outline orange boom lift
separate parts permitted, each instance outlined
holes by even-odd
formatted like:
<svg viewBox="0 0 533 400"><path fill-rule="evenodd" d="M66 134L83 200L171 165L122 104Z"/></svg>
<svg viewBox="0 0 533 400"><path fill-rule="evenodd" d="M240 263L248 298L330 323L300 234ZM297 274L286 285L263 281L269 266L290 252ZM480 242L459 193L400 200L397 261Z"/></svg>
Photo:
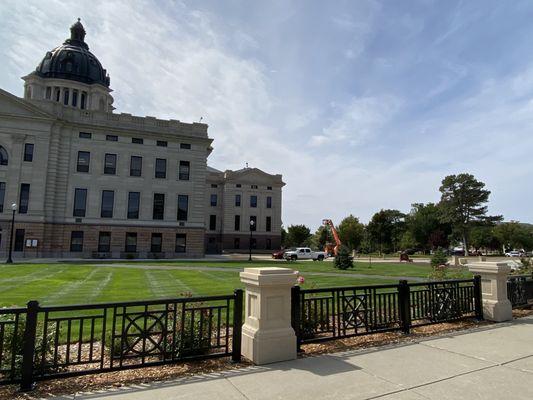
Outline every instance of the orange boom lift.
<svg viewBox="0 0 533 400"><path fill-rule="evenodd" d="M323 219L322 221L323 225L329 228L335 241L335 246L331 243L326 243L324 250L324 252L330 256L337 256L339 250L341 245L341 241L332 221L329 219Z"/></svg>

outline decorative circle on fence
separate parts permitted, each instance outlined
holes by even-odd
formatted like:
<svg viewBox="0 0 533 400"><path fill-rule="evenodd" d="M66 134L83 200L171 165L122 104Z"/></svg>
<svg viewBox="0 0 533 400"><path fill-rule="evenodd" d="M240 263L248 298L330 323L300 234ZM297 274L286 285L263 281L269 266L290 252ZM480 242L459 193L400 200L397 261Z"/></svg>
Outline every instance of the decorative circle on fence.
<svg viewBox="0 0 533 400"><path fill-rule="evenodd" d="M166 333L165 324L166 313L152 313L136 315L126 315L127 324L123 331L124 347L122 354L124 355L133 354L143 356L157 354L164 352L163 340Z"/></svg>

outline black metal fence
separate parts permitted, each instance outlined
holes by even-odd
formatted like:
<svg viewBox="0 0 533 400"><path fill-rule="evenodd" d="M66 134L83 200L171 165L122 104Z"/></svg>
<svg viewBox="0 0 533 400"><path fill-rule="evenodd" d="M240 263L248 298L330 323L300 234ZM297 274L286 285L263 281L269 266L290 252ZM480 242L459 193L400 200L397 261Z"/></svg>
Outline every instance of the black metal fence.
<svg viewBox="0 0 533 400"><path fill-rule="evenodd" d="M232 295L86 305L42 307L35 301L29 302L27 308L0 309L0 384L21 383L21 390L30 390L34 381L63 377L174 363L184 360L231 356L234 361L240 361L243 306L243 292L239 288Z"/></svg>
<svg viewBox="0 0 533 400"><path fill-rule="evenodd" d="M393 285L380 285L301 290L299 286L292 289L292 323L300 344L315 342L381 332L396 331L400 330L406 333L413 327L455 320L467 317L482 319L482 306L480 277L476 275L475 279L426 282L422 283L409 283L402 281Z"/></svg>
<svg viewBox="0 0 533 400"><path fill-rule="evenodd" d="M507 294L510 301L513 307L521 307L529 305L533 302L533 274L528 275L513 275L508 277L507 284Z"/></svg>

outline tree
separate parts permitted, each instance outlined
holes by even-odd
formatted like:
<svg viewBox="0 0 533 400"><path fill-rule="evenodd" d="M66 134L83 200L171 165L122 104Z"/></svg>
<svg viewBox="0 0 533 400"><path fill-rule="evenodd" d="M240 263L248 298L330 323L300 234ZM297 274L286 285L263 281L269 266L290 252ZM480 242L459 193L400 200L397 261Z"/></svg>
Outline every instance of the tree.
<svg viewBox="0 0 533 400"><path fill-rule="evenodd" d="M341 241L343 245L347 246L349 250L357 250L360 246L364 236L364 225L359 222L358 218L354 217L353 215L349 215L349 216L343 219L338 226L337 230Z"/></svg>
<svg viewBox="0 0 533 400"><path fill-rule="evenodd" d="M405 229L404 214L397 210L382 210L374 214L367 227L369 236L371 241L378 244L379 253L394 251L399 248L400 241Z"/></svg>
<svg viewBox="0 0 533 400"><path fill-rule="evenodd" d="M350 254L349 250L346 246L342 245L341 246L337 255L334 260L334 267L343 270L345 270L349 268L353 268L353 258Z"/></svg>
<svg viewBox="0 0 533 400"><path fill-rule="evenodd" d="M493 250L500 247L500 242L496 236L494 232L494 227L489 225L481 225L472 227L470 234L470 242L473 247L477 250L481 249L481 248Z"/></svg>
<svg viewBox="0 0 533 400"><path fill-rule="evenodd" d="M448 246L447 236L451 233L451 228L450 224L441 222L441 214L438 206L433 203L421 204L423 203L414 203L409 214L406 217L406 228L416 243L411 247L417 247L425 252L431 249ZM407 248L402 245L402 248Z"/></svg>
<svg viewBox="0 0 533 400"><path fill-rule="evenodd" d="M317 230L313 235L310 241L311 243L311 247L318 249L324 249L326 244L328 240L328 233L327 228L323 226L319 226Z"/></svg>
<svg viewBox="0 0 533 400"><path fill-rule="evenodd" d="M486 204L490 195L490 191L484 189L485 184L477 180L470 174L464 173L462 174L445 176L439 189L441 193L441 199L439 205L441 212L441 222L450 223L454 229L462 239L465 255L468 255L469 235L473 222L478 221L484 221L486 218L487 208Z"/></svg>
<svg viewBox="0 0 533 400"><path fill-rule="evenodd" d="M500 241L503 246L503 250L518 249L530 250L533 246L533 227L530 225L524 224L514 221L497 224L494 228L494 234Z"/></svg>
<svg viewBox="0 0 533 400"><path fill-rule="evenodd" d="M307 226L303 225L292 225L288 227L287 233L286 242L287 247L296 247L305 245L310 238L311 237L310 230Z"/></svg>

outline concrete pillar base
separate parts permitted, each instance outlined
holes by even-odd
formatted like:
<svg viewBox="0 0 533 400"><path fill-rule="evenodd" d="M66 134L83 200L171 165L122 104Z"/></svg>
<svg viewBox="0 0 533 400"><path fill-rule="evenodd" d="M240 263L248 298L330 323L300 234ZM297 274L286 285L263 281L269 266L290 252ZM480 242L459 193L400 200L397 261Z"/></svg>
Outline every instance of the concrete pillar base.
<svg viewBox="0 0 533 400"><path fill-rule="evenodd" d="M483 314L485 319L490 320L496 322L501 322L505 321L512 320L512 306L509 300L505 299L500 301L492 300L483 300Z"/></svg>
<svg viewBox="0 0 533 400"><path fill-rule="evenodd" d="M276 330L272 330L265 332L260 332L250 328L245 325L242 331L242 352L243 356L250 360L253 360L254 364L259 365L267 364L275 362L292 360L297 358L296 343L296 336L292 328L287 328Z"/></svg>

